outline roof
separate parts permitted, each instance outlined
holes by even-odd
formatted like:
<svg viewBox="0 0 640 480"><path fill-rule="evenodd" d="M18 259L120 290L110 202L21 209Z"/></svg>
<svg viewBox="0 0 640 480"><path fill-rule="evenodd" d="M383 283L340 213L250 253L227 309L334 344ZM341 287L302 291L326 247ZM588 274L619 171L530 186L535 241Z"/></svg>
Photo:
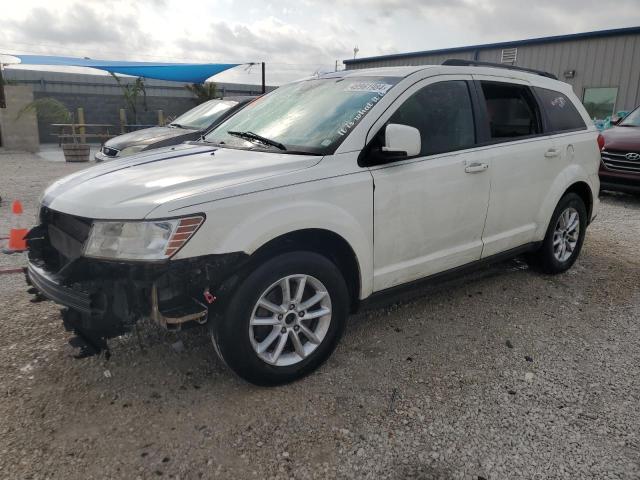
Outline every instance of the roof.
<svg viewBox="0 0 640 480"><path fill-rule="evenodd" d="M320 77L315 76L298 81L310 80L318 78L343 78L382 77L392 77L405 78L417 72L426 72L419 78L425 78L429 76L446 74L453 75L485 75L524 80L541 87L554 89L560 91L571 91L571 86L556 79L541 75L532 71L517 69L505 68L498 64L482 64L478 65L427 65L384 67L372 67L359 69L345 70L325 74Z"/></svg>
<svg viewBox="0 0 640 480"><path fill-rule="evenodd" d="M323 74L320 78L335 78L358 77L365 77L369 76L374 77L405 77L417 71L437 67L437 65L421 65L417 66L406 66L384 67L375 67L363 69L351 70L344 70ZM312 76L307 79L319 78L318 77Z"/></svg>
<svg viewBox="0 0 640 480"><path fill-rule="evenodd" d="M495 48L515 47L525 45L531 45L576 40L588 39L633 34L640 34L640 26L631 27L603 30L555 36L543 37L512 41L449 48L403 53L343 60L344 65L363 63L373 61L416 57L428 55L436 55L465 52L472 50L479 50Z"/></svg>

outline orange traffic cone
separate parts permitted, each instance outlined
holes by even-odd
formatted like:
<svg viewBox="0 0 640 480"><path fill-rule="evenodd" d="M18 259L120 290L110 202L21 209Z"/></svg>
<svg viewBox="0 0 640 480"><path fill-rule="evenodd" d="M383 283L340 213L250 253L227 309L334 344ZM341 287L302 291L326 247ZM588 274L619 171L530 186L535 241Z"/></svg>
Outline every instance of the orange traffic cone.
<svg viewBox="0 0 640 480"><path fill-rule="evenodd" d="M21 202L16 199L12 204L12 215L13 213L12 227L9 234L8 251L14 252L25 251L27 248L25 237L29 229L24 228L23 216L23 210Z"/></svg>

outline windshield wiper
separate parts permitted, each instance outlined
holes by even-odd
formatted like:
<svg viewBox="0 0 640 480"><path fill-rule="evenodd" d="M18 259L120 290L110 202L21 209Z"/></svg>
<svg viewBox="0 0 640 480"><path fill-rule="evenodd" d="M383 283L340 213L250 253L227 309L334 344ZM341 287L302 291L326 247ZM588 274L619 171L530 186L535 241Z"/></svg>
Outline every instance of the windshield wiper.
<svg viewBox="0 0 640 480"><path fill-rule="evenodd" d="M186 127L180 124L176 123L170 123L169 126L171 126L183 129L187 129Z"/></svg>
<svg viewBox="0 0 640 480"><path fill-rule="evenodd" d="M276 141L259 135L253 132L248 131L244 132L234 131L228 131L227 134L234 136L247 140L252 140L260 142L267 145L273 146L281 150L287 150L285 146L281 143Z"/></svg>

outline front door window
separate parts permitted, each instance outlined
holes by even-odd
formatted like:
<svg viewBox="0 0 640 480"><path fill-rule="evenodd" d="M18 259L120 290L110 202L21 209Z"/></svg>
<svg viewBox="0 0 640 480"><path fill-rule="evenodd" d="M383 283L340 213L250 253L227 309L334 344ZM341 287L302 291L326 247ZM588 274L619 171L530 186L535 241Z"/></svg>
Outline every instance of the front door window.
<svg viewBox="0 0 640 480"><path fill-rule="evenodd" d="M475 143L475 134L474 121L471 101L466 81L447 81L429 85L418 91L405 101L392 116L387 123L409 125L419 130L422 141L421 156L431 155L459 150L472 147Z"/></svg>

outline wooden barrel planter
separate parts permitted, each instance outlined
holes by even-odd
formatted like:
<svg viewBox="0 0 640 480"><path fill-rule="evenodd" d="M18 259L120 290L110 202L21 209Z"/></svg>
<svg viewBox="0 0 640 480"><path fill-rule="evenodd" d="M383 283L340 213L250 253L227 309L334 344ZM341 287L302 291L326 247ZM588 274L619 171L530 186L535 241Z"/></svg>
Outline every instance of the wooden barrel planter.
<svg viewBox="0 0 640 480"><path fill-rule="evenodd" d="M69 143L67 144L62 144L63 151L66 162L88 162L90 157L90 146L87 144L81 144Z"/></svg>

